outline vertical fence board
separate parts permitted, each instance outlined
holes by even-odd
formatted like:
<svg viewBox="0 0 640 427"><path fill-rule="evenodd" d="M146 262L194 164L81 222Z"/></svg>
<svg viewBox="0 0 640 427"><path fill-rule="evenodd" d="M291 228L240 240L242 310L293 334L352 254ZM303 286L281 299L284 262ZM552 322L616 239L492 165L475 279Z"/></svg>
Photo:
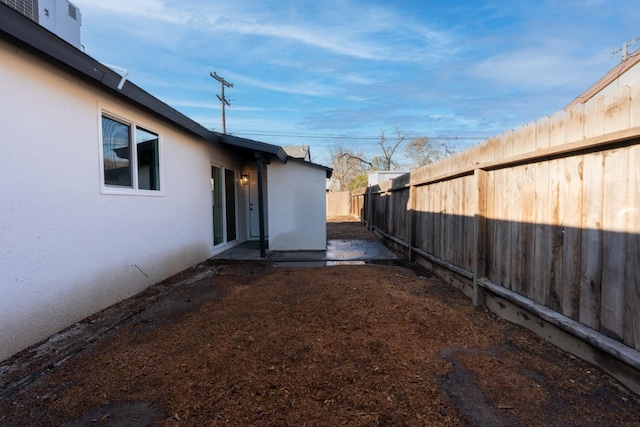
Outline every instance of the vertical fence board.
<svg viewBox="0 0 640 427"><path fill-rule="evenodd" d="M420 188L420 193L419 198L426 214L425 221L426 233L422 248L429 253L435 253L434 236L434 220L433 199L432 195L433 191L433 186L424 186Z"/></svg>
<svg viewBox="0 0 640 427"><path fill-rule="evenodd" d="M462 195L460 188L460 179L449 181L449 185L452 189L453 198L452 199L452 208L450 216L451 226L451 241L449 246L448 259L453 265L460 266L460 262L462 249L461 244L461 232L460 228L462 225L460 220L459 211Z"/></svg>
<svg viewBox="0 0 640 427"><path fill-rule="evenodd" d="M487 228L487 251L489 271L488 278L495 283L501 284L502 254L504 250L502 245L501 230L500 222L501 223L499 207L501 202L504 191L499 182L497 176L500 171L492 171L487 173L487 191L488 195L487 204L487 217L488 221Z"/></svg>
<svg viewBox="0 0 640 427"><path fill-rule="evenodd" d="M511 289L518 293L523 294L523 272L525 260L524 237L524 231L523 212L524 204L518 203L518 200L522 198L525 190L524 186L526 178L524 174L524 166L519 166L510 170L512 185L512 189L509 193L510 199L510 213L512 254L511 263L511 275L513 279L511 283Z"/></svg>
<svg viewBox="0 0 640 427"><path fill-rule="evenodd" d="M500 143L497 139L497 137L493 137L486 140L477 146L477 150L474 157L475 159L475 164L477 165L492 161L496 158L496 150L500 149Z"/></svg>
<svg viewBox="0 0 640 427"><path fill-rule="evenodd" d="M446 194L442 194L440 182L433 185L435 191L433 194L434 199L432 201L436 210L434 213L436 215L434 231L434 238L436 241L436 248L435 255L445 260L444 248L445 246L444 238L446 237L445 228L446 202L447 204Z"/></svg>
<svg viewBox="0 0 640 427"><path fill-rule="evenodd" d="M585 114L589 119L585 121L584 136L586 138L595 137L603 135L604 131L606 107L606 98L603 96L599 96L592 99L586 104L585 110Z"/></svg>
<svg viewBox="0 0 640 427"><path fill-rule="evenodd" d="M604 153L592 153L584 156L583 177L582 224L582 232L580 298L580 313L579 318L580 322L594 329L598 330L600 326L600 315L602 276L603 210L604 166Z"/></svg>
<svg viewBox="0 0 640 427"><path fill-rule="evenodd" d="M583 104L576 104L567 111L566 120L566 142L573 142L583 140L585 137L585 124L586 120L585 115L585 108Z"/></svg>
<svg viewBox="0 0 640 427"><path fill-rule="evenodd" d="M538 150L550 147L550 131L551 121L549 116L545 116L536 121L536 132L535 149Z"/></svg>
<svg viewBox="0 0 640 427"><path fill-rule="evenodd" d="M533 165L524 165L522 168L522 181L520 197L522 197L521 208L522 248L521 246L522 258L520 284L521 294L529 298L533 297L532 286L533 288L535 241L534 237L535 233L534 219L535 219L535 169Z"/></svg>
<svg viewBox="0 0 640 427"><path fill-rule="evenodd" d="M468 180L472 185L469 186L469 191L474 191L474 197L470 198L474 200L475 220L473 229L474 233L468 233L474 236L471 242L474 248L471 262L473 266L471 270L474 272L473 295L473 302L475 307L484 305L484 289L478 283L479 279L486 276L487 272L487 222L488 200L489 195L487 189L487 173L483 170L474 170L473 180Z"/></svg>
<svg viewBox="0 0 640 427"><path fill-rule="evenodd" d="M513 132L513 155L515 156L520 155L526 152L527 148L526 133L526 125L523 125L516 128Z"/></svg>
<svg viewBox="0 0 640 427"><path fill-rule="evenodd" d="M562 281L563 287L562 314L578 321L580 308L580 285L581 253L581 241L582 235L581 231L583 156L572 156L564 159L564 180L562 184L563 214L563 262Z"/></svg>
<svg viewBox="0 0 640 427"><path fill-rule="evenodd" d="M457 195L455 187L456 180L446 181L442 183L443 191L447 195L446 198L447 202L446 207L445 218L444 216L446 230L445 239L445 260L453 264L453 253L455 249L453 247L455 243L454 235L455 207Z"/></svg>
<svg viewBox="0 0 640 427"><path fill-rule="evenodd" d="M630 110L631 88L625 85L626 86L619 87L610 92L606 99L606 108L604 128L605 133L613 132L629 128L630 118Z"/></svg>
<svg viewBox="0 0 640 427"><path fill-rule="evenodd" d="M514 154L514 143L515 133L513 130L509 130L503 134L504 138L501 147L500 153L502 157L500 157L504 160L511 158ZM498 155L495 156L498 158Z"/></svg>
<svg viewBox="0 0 640 427"><path fill-rule="evenodd" d="M418 207L417 200L417 188L413 185L410 186L409 203L410 216L409 221L409 261L412 262L415 260L413 249L418 245L417 236L419 236L420 230L417 229L417 221L418 215L417 211Z"/></svg>
<svg viewBox="0 0 640 427"><path fill-rule="evenodd" d="M626 241L620 219L623 207L627 204L627 185L628 149L621 149L608 151L605 158L604 183L603 219L605 231L603 245L603 266L601 312L601 332L615 339L622 340L624 333L624 323L625 291L623 284L625 269L625 259Z"/></svg>
<svg viewBox="0 0 640 427"><path fill-rule="evenodd" d="M536 122L530 122L525 125L524 129L523 144L523 153L533 153L536 149L536 136L537 126Z"/></svg>
<svg viewBox="0 0 640 427"><path fill-rule="evenodd" d="M464 215L466 224L466 237L465 260L464 268L472 272L476 268L475 257L477 247L476 243L477 223L476 216L480 214L478 210L479 205L483 208L482 213L484 222L482 226L482 231L485 235L484 240L486 240L486 201L483 202L478 200L478 196L486 197L486 171L476 170L473 175L465 179L465 189L466 199ZM475 177L482 172L482 178ZM482 192L477 188L482 185ZM482 274L486 275L486 271ZM487 258L485 253L484 258Z"/></svg>
<svg viewBox="0 0 640 427"><path fill-rule="evenodd" d="M456 179L456 188L458 197L456 199L456 211L454 216L456 223L454 226L455 240L455 244L453 248L453 259L458 267L463 267L468 264L464 262L466 246L466 238L467 228L466 219L464 215L464 204L468 202L468 193L465 194L464 187L464 178Z"/></svg>
<svg viewBox="0 0 640 427"><path fill-rule="evenodd" d="M550 123L550 133L549 144L551 147L561 145L567 142L566 132L567 126L568 114L563 110L555 113L551 116Z"/></svg>
<svg viewBox="0 0 640 427"><path fill-rule="evenodd" d="M638 82L630 89L630 97L631 97L629 109L630 122L629 124L630 128L640 126L640 82Z"/></svg>
<svg viewBox="0 0 640 427"><path fill-rule="evenodd" d="M551 226L549 223L549 219L551 211L549 205L550 198L549 193L549 161L537 164L536 170L535 193L535 207L534 218L535 230L534 261L535 266L533 300L543 305L547 305L549 296L549 288L551 277L551 265L552 239Z"/></svg>
<svg viewBox="0 0 640 427"><path fill-rule="evenodd" d="M563 285L562 280L563 258L563 241L564 235L562 225L564 221L563 215L564 211L564 201L562 197L562 184L564 173L564 165L562 160L555 159L549 162L550 184L550 201L551 215L550 219L551 243L551 266L549 290L548 307L558 312L562 312Z"/></svg>
<svg viewBox="0 0 640 427"><path fill-rule="evenodd" d="M402 227L401 228L403 239L409 242L413 241L411 236L413 229L411 223L413 217L412 215L413 209L411 205L411 192L412 187L407 187L402 190L403 194L403 200L402 205L398 207L403 219Z"/></svg>
<svg viewBox="0 0 640 427"><path fill-rule="evenodd" d="M501 265L501 278L500 283L508 289L512 289L512 275L513 253L513 228L514 218L513 213L515 200L515 187L509 170L504 169L500 171L503 192L502 205L497 208L501 210L500 237L502 240L503 251Z"/></svg>
<svg viewBox="0 0 640 427"><path fill-rule="evenodd" d="M625 264L627 269L626 274L626 294L624 342L628 345L640 351L640 146L637 145L629 148L628 202L626 228L627 247Z"/></svg>
<svg viewBox="0 0 640 427"><path fill-rule="evenodd" d="M440 182L441 191L445 196L445 200L446 202L444 207L443 222L443 228L444 232L443 237L443 259L448 262L451 262L452 231L453 227L452 222L452 207L454 194L452 193L451 186L451 181Z"/></svg>

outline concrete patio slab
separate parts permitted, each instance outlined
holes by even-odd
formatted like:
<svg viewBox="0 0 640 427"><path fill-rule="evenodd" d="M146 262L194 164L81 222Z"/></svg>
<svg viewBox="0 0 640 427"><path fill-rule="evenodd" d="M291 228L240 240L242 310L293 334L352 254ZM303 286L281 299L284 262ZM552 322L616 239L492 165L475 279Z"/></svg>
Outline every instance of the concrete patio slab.
<svg viewBox="0 0 640 427"><path fill-rule="evenodd" d="M319 262L326 263L347 262L392 261L400 259L391 250L378 241L352 240L328 240L326 250L322 251L267 251L265 260L279 263L286 262ZM225 260L260 260L260 250L258 242L246 242L217 255L212 259Z"/></svg>

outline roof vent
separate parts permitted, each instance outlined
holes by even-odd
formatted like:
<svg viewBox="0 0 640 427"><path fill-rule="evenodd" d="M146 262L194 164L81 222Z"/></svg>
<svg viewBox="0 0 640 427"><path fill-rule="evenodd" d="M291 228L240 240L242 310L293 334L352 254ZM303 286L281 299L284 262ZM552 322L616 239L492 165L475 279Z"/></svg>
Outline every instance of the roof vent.
<svg viewBox="0 0 640 427"><path fill-rule="evenodd" d="M69 17L70 17L74 20L77 20L77 8L71 4L68 5L68 9Z"/></svg>

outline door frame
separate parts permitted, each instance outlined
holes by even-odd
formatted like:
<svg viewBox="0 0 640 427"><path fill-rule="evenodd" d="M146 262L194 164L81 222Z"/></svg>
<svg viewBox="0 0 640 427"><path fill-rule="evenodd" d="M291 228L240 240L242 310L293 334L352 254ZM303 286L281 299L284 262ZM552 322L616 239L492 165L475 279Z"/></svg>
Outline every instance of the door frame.
<svg viewBox="0 0 640 427"><path fill-rule="evenodd" d="M239 219L238 210L239 196L238 182L239 171L235 168L226 167L218 164L211 163L211 197L210 201L212 208L212 216L211 220L212 228L212 242L214 249L220 248L229 244L238 242L239 238ZM214 179L214 168L218 172L220 183L218 187L221 194L219 198L221 205L218 209L221 219L221 240L216 245L216 230L215 199L214 188L215 184ZM227 182L226 172L229 171L233 173L233 210L227 209L229 200L227 193ZM231 211L234 216L234 228L235 239L231 241L227 241L229 220L226 215Z"/></svg>

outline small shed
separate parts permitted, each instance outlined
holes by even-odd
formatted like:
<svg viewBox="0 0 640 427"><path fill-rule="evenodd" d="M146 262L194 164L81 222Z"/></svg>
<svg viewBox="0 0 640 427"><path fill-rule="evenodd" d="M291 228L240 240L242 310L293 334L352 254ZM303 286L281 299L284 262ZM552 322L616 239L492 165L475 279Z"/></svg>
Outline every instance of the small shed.
<svg viewBox="0 0 640 427"><path fill-rule="evenodd" d="M368 186L372 186L377 185L385 181L393 179L411 172L407 171L375 171L375 172L368 174Z"/></svg>

